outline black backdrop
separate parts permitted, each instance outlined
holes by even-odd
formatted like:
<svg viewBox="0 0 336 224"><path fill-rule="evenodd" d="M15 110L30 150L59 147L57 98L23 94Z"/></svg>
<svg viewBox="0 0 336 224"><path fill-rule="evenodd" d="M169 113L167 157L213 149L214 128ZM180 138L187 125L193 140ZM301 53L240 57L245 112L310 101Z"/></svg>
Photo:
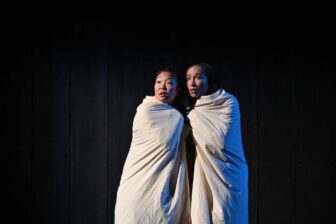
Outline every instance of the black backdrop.
<svg viewBox="0 0 336 224"><path fill-rule="evenodd" d="M153 75L158 66L169 65L174 67L182 74L188 64L197 61L206 61L218 69L223 88L238 97L241 113L243 142L249 169L249 207L250 223L335 223L335 217L332 206L335 195L335 138L333 88L334 58L331 44L319 39L312 43L257 42L250 38L238 41L223 36L199 35L191 37L183 30L163 30L152 32L141 32L140 28L117 28L106 22L77 21L70 23L32 24L23 22L18 26L8 26L5 45L6 63L2 77L5 93L3 123L8 124L5 128L4 153L4 170L9 171L3 178L9 188L3 193L7 200L5 211L13 222L23 220L27 223L113 223L116 192L131 139L131 126L136 107L145 96L153 93Z"/></svg>

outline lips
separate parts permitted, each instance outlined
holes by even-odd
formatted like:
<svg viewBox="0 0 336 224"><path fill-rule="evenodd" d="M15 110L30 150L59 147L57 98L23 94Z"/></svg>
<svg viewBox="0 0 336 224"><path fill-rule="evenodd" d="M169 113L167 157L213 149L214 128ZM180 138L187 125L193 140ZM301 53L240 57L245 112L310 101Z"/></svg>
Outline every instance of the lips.
<svg viewBox="0 0 336 224"><path fill-rule="evenodd" d="M192 93L197 93L199 91L196 89L190 89L189 92Z"/></svg>

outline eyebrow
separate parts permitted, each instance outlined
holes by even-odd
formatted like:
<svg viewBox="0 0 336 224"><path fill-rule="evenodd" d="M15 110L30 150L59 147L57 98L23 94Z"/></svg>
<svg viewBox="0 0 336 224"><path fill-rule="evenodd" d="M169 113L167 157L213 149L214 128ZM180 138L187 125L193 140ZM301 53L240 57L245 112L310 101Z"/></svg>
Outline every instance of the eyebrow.
<svg viewBox="0 0 336 224"><path fill-rule="evenodd" d="M197 72L197 73L194 74L196 75L202 75L202 73L201 72ZM191 74L187 74L187 76L191 76Z"/></svg>

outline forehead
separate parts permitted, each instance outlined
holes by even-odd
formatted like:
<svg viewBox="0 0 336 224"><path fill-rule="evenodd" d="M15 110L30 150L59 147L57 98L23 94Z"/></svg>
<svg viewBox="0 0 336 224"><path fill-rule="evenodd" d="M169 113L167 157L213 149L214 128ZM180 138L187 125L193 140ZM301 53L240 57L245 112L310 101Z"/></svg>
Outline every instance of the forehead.
<svg viewBox="0 0 336 224"><path fill-rule="evenodd" d="M175 78L175 74L174 76L171 72L167 72L166 71L159 73L156 78L157 80L158 78L165 79L174 79Z"/></svg>
<svg viewBox="0 0 336 224"><path fill-rule="evenodd" d="M187 74L191 74L202 73L203 71L203 70L199 65L195 65L191 67L187 70Z"/></svg>

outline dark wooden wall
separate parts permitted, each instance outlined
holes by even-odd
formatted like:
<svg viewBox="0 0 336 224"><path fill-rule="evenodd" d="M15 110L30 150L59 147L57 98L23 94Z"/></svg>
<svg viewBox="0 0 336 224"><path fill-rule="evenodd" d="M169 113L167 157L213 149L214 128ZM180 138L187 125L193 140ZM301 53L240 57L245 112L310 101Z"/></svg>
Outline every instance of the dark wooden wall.
<svg viewBox="0 0 336 224"><path fill-rule="evenodd" d="M116 192L124 163L130 146L132 121L137 106L146 95L152 94L154 71L163 64L173 66L181 73L185 72L185 66L194 61L205 61L214 65L221 74L222 86L237 97L240 103L244 149L249 167L249 204L250 224L287 223L335 223L332 206L335 195L335 117L332 75L334 71L334 61L329 49L322 49L316 46L245 46L230 42L226 39L201 37L192 39L173 32L142 34L137 31L116 30L107 23L76 22L69 25L61 24L49 24L48 28L26 24L10 38L5 52L8 58L5 73L5 110L4 122L8 124L5 151L5 170L9 171L6 176L8 202L5 210L13 222L23 220L27 223L60 223L64 224L89 223L113 223Z"/></svg>

